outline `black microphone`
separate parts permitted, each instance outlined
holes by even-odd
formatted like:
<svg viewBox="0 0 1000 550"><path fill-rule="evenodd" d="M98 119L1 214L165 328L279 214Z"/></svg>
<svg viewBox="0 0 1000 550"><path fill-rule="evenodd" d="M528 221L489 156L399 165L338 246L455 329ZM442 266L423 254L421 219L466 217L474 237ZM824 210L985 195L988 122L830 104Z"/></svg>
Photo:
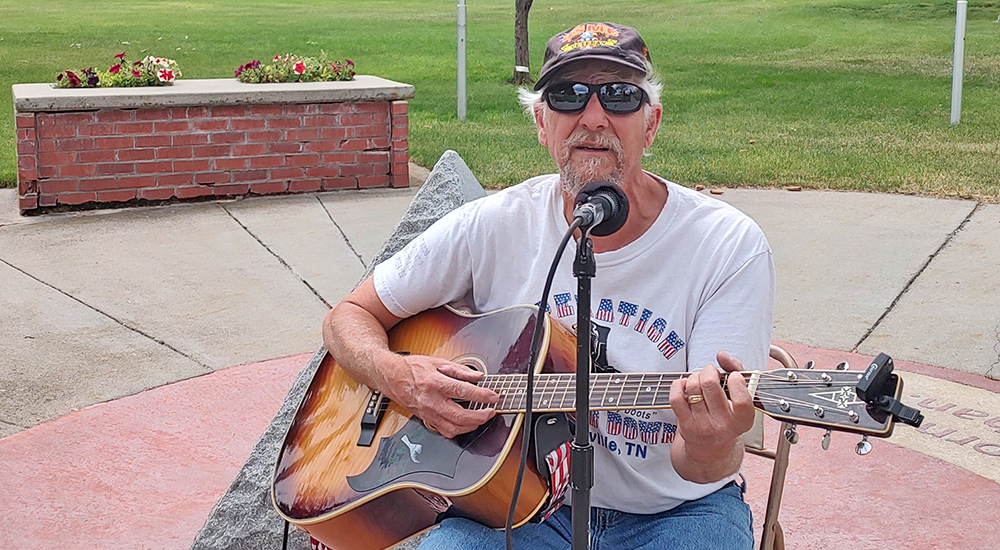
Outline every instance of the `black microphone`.
<svg viewBox="0 0 1000 550"><path fill-rule="evenodd" d="M629 210L629 205L627 197L619 187L607 181L595 181L586 185L577 196L575 200L574 218L582 218L581 228L592 227L591 234L595 236L605 236L610 235L619 230L626 222Z"/></svg>

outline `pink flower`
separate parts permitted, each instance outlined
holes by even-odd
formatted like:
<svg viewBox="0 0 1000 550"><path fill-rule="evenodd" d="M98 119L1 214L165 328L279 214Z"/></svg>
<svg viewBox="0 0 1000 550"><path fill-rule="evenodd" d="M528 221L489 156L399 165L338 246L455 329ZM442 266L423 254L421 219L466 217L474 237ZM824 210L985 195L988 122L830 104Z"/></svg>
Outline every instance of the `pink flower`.
<svg viewBox="0 0 1000 550"><path fill-rule="evenodd" d="M346 64L350 67L354 67L354 63L349 59L345 59Z"/></svg>
<svg viewBox="0 0 1000 550"><path fill-rule="evenodd" d="M119 64L115 64L109 68L109 72L115 74L119 73L121 69L121 65Z"/></svg>
<svg viewBox="0 0 1000 550"><path fill-rule="evenodd" d="M133 69L132 72L133 77L138 78L140 78L141 74L138 70Z"/></svg>
<svg viewBox="0 0 1000 550"><path fill-rule="evenodd" d="M124 59L126 52L123 52L114 56L117 59Z"/></svg>
<svg viewBox="0 0 1000 550"><path fill-rule="evenodd" d="M296 74L302 75L305 71L305 63L300 61L295 64L293 69Z"/></svg>
<svg viewBox="0 0 1000 550"><path fill-rule="evenodd" d="M158 77L159 81L164 82L173 82L175 77L173 72L168 69L160 69L158 73Z"/></svg>

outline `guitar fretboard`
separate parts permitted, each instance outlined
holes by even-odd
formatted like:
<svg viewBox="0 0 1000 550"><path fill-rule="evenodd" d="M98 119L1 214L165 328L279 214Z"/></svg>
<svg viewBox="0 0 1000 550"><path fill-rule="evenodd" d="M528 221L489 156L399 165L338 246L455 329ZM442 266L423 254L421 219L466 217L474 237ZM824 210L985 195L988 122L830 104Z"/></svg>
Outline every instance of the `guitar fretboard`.
<svg viewBox="0 0 1000 550"><path fill-rule="evenodd" d="M670 408L669 396L671 383L680 378L686 377L689 373L594 373L590 377L589 407L593 410L613 410L633 408ZM576 374L535 374L532 407L536 412L569 412L576 409ZM526 408L527 374L489 375L477 384L494 391L501 397L495 407L498 413L512 413L523 412ZM471 403L470 408L484 408L483 404ZM746 372L744 376L750 376L752 372ZM725 390L725 378L722 386Z"/></svg>

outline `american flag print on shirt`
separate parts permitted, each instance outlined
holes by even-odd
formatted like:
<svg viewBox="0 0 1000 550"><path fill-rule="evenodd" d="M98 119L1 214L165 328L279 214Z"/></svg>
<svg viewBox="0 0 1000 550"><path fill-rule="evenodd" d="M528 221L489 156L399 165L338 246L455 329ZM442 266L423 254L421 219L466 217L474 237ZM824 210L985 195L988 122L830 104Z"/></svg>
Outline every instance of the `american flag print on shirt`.
<svg viewBox="0 0 1000 550"><path fill-rule="evenodd" d="M613 411L607 411L608 420L607 423L607 434L610 436L618 435L622 433L623 421L623 416Z"/></svg>
<svg viewBox="0 0 1000 550"><path fill-rule="evenodd" d="M663 443L671 443L674 441L676 433L676 425L668 423L664 425L663 432Z"/></svg>
<svg viewBox="0 0 1000 550"><path fill-rule="evenodd" d="M667 337L659 344L658 348L666 359L670 359L677 351L685 345L676 332L671 331Z"/></svg>
<svg viewBox="0 0 1000 550"><path fill-rule="evenodd" d="M618 312L622 314L618 324L628 327L632 316L636 315L638 309L638 305L622 301L619 305Z"/></svg>
<svg viewBox="0 0 1000 550"><path fill-rule="evenodd" d="M557 316L561 318L562 317L573 316L575 309L571 302L571 294L567 293L561 293L554 296L556 307L557 305Z"/></svg>
<svg viewBox="0 0 1000 550"><path fill-rule="evenodd" d="M634 440L638 435L639 430L638 428L637 421L633 418L627 416L623 418L623 423L622 436L629 440Z"/></svg>
<svg viewBox="0 0 1000 550"><path fill-rule="evenodd" d="M639 427L640 437L641 441L647 444L654 445L659 442L659 437L662 426L662 422L645 422L639 421Z"/></svg>

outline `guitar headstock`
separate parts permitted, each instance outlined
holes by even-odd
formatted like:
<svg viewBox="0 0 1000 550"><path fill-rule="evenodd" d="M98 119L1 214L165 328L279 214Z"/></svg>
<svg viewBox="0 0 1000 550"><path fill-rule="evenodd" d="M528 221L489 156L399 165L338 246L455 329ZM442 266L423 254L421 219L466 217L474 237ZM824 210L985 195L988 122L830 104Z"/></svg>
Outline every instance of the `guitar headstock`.
<svg viewBox="0 0 1000 550"><path fill-rule="evenodd" d="M841 370L782 369L761 372L755 395L755 405L766 414L778 420L798 424L883 438L890 436L893 428L893 417L883 409L869 404L858 397L856 388L864 373ZM887 385L896 400L902 392L902 381L896 374L890 374Z"/></svg>

